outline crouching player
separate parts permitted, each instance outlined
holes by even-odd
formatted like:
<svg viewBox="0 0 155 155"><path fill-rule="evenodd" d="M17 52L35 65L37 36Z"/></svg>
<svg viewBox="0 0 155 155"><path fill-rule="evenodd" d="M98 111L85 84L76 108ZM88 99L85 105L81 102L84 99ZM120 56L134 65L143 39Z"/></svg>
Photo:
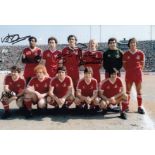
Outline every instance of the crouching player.
<svg viewBox="0 0 155 155"><path fill-rule="evenodd" d="M98 85L97 80L92 77L93 76L93 72L91 67L86 67L84 71L84 78L83 78L80 80L79 80L76 91L76 98L74 102L75 102L76 106L76 107L79 112L84 108L84 110L90 109L90 112L95 112L96 108L98 105L98 100L99 102L97 95L98 97Z"/></svg>
<svg viewBox="0 0 155 155"><path fill-rule="evenodd" d="M34 68L34 72L36 73L36 76L32 78L28 84L27 88L25 92L24 100L24 104L26 108L26 112L25 114L26 118L32 117L32 104L37 104L38 109L41 109L46 108L47 105L46 100L47 95L48 95L51 78L48 77L47 71L44 65L39 65Z"/></svg>
<svg viewBox="0 0 155 155"><path fill-rule="evenodd" d="M128 105L128 98L126 94L124 92L123 85L121 80L118 76L117 78L117 71L115 70L111 70L109 73L110 77L104 80L100 83L99 90L99 95L101 99L100 104L100 108L103 109L104 114L109 106L114 105L121 103L122 108L121 109L121 113L120 117L123 119L127 119L127 116L125 112L126 108Z"/></svg>
<svg viewBox="0 0 155 155"><path fill-rule="evenodd" d="M11 115L9 107L9 103L13 101L14 99L16 102L18 107L21 108L23 107L23 98L24 90L26 85L25 80L20 77L21 69L16 66L13 66L11 69L11 73L10 73L5 77L4 82L4 91L2 92L1 101L3 105L5 111L3 115L2 114L2 119L6 119L7 118Z"/></svg>
<svg viewBox="0 0 155 155"><path fill-rule="evenodd" d="M70 107L74 100L73 91L73 86L72 79L68 76L66 74L66 69L63 65L63 67L58 67L57 74L58 75L54 78L52 80L50 84L50 88L49 95L47 99L47 102L51 105L55 107L57 109L61 107L62 107L63 110L67 110Z"/></svg>

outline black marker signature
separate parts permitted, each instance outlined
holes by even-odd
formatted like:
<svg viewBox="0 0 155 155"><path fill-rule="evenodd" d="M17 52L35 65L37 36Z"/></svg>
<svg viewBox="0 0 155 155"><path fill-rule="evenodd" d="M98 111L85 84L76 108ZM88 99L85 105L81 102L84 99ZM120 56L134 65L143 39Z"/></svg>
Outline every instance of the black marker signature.
<svg viewBox="0 0 155 155"><path fill-rule="evenodd" d="M29 34L29 36L21 37L20 38L19 34L11 34L13 35L8 34L6 37L2 38L1 37L1 42L4 43L4 42L7 43L12 43L12 45L19 42L31 37Z"/></svg>

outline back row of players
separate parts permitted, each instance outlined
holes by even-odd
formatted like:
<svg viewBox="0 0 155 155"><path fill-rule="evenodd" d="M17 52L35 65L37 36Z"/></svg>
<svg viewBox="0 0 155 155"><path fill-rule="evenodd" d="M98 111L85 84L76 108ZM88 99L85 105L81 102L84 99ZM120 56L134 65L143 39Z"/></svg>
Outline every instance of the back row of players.
<svg viewBox="0 0 155 155"><path fill-rule="evenodd" d="M143 114L145 113L142 107L141 85L142 83L142 70L144 66L144 53L137 49L137 42L135 38L131 38L128 43L129 50L123 54L121 50L117 48L117 40L111 37L108 41L108 50L102 53L103 52L97 50L98 45L95 40L90 40L88 50L83 51L76 46L77 40L76 36L70 35L68 38L68 46L61 51L57 50L57 39L51 36L48 40L49 49L43 52L36 46L37 40L35 37L29 37L29 47L24 49L22 57L22 62L25 63L24 74L25 81L20 76L20 69L14 65L11 69L11 74L7 75L4 81L4 91L1 100L5 111L1 118L5 118L10 117L9 104L12 100L16 100L18 105L21 109L26 108L25 114L27 118L32 116L31 108L32 110L32 104L37 104L38 108L45 108L49 104L53 106L57 109L60 107L67 108L74 102L78 111L85 109L89 109L94 110L99 109L103 110L103 113L106 113L106 109L113 105L121 103L121 118L126 119L127 117L126 112L129 111L129 105L131 86L135 83L137 93L138 109L138 113ZM123 85L121 79L119 78L122 65L126 72L125 80L126 82L126 93L124 93ZM83 79L79 79L79 67L81 64L85 67ZM101 81L100 76L100 69L103 64L105 71L105 80Z"/></svg>

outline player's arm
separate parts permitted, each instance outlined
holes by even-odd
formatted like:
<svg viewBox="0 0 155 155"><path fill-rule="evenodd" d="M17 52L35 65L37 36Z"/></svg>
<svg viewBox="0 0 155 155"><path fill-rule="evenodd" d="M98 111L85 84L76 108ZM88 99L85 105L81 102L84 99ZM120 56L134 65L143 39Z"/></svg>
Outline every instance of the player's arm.
<svg viewBox="0 0 155 155"><path fill-rule="evenodd" d="M68 90L66 94L63 98L65 99L72 94L73 96L74 91L73 93L74 89L73 91L74 87L73 89L73 83L71 78L69 77L70 82L70 86L68 86Z"/></svg>
<svg viewBox="0 0 155 155"><path fill-rule="evenodd" d="M98 95L98 90L94 90L93 92L93 96L91 98L92 102Z"/></svg>
<svg viewBox="0 0 155 155"><path fill-rule="evenodd" d="M54 92L54 87L52 86L50 86L49 93L48 93L50 97L56 101L60 106L61 104L61 102L59 98L55 95L54 96L53 90Z"/></svg>
<svg viewBox="0 0 155 155"><path fill-rule="evenodd" d="M24 64L30 63L34 63L34 60L30 58L28 58L23 52L22 59L22 63L26 63Z"/></svg>
<svg viewBox="0 0 155 155"><path fill-rule="evenodd" d="M122 96L124 92L124 88L122 86L121 91L121 92L112 97L115 99L116 99L121 96Z"/></svg>
<svg viewBox="0 0 155 155"><path fill-rule="evenodd" d="M46 64L46 60L45 59L41 59L40 64L45 65Z"/></svg>
<svg viewBox="0 0 155 155"><path fill-rule="evenodd" d="M126 65L127 61L126 60L125 55L124 53L123 58L122 60L124 69L126 70Z"/></svg>
<svg viewBox="0 0 155 155"><path fill-rule="evenodd" d="M99 90L99 97L104 100L107 101L108 99L104 94L104 90Z"/></svg>
<svg viewBox="0 0 155 155"><path fill-rule="evenodd" d="M103 66L106 71L110 70L111 68L111 64L109 62L109 58L107 56L107 52L109 51L107 51L103 53Z"/></svg>
<svg viewBox="0 0 155 155"><path fill-rule="evenodd" d="M81 94L81 89L77 89L76 94L76 96L82 100L86 100L86 97Z"/></svg>
<svg viewBox="0 0 155 155"><path fill-rule="evenodd" d="M141 63L141 65L142 71L144 69L145 65L145 56L143 52L142 54L142 59L140 63Z"/></svg>
<svg viewBox="0 0 155 155"><path fill-rule="evenodd" d="M70 85L68 88L67 94L66 92L65 96L62 97L65 99L71 95L72 91L72 87Z"/></svg>
<svg viewBox="0 0 155 155"><path fill-rule="evenodd" d="M30 93L34 93L35 94L38 96L41 94L37 91L35 91L34 86L28 86L26 90L26 92Z"/></svg>
<svg viewBox="0 0 155 155"><path fill-rule="evenodd" d="M51 97L56 100L58 97L55 95L54 95L53 91L54 93L54 87L52 86L50 86L49 93L48 93L50 97Z"/></svg>
<svg viewBox="0 0 155 155"><path fill-rule="evenodd" d="M123 66L126 71L126 62L127 61L123 60Z"/></svg>
<svg viewBox="0 0 155 155"><path fill-rule="evenodd" d="M9 85L4 85L4 91L6 92L10 92Z"/></svg>
<svg viewBox="0 0 155 155"><path fill-rule="evenodd" d="M120 55L120 59L119 57L118 62L116 66L116 69L119 70L122 68L123 64L123 52L121 50L119 53Z"/></svg>

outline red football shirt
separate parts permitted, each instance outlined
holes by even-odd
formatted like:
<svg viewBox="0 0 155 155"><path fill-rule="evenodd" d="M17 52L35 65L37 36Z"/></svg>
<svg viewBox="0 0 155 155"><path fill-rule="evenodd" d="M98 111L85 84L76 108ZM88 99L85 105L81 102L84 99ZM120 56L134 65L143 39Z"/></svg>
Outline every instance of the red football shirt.
<svg viewBox="0 0 155 155"><path fill-rule="evenodd" d="M53 51L47 50L43 52L43 59L47 60L46 61L46 64L45 65L48 73L50 77L54 77L56 75L59 61L60 61L62 53L61 52L57 50L52 52Z"/></svg>
<svg viewBox="0 0 155 155"><path fill-rule="evenodd" d="M141 64L142 60L143 62L145 58L144 55L144 53L142 51L138 50L134 53L133 53L130 51L125 52L123 56L123 61L125 64L125 70L128 71L134 71L138 69L141 69L142 68Z"/></svg>
<svg viewBox="0 0 155 155"><path fill-rule="evenodd" d="M49 89L51 78L45 77L46 78L42 81L39 81L37 77L33 77L30 81L28 85L31 86L33 86L35 90L36 91L42 94L46 93L50 90Z"/></svg>
<svg viewBox="0 0 155 155"><path fill-rule="evenodd" d="M15 81L13 80L11 75L10 74L6 76L4 81L4 85L8 85L10 90L15 92L17 94L22 92L25 88L26 84L24 79L19 78L19 79Z"/></svg>
<svg viewBox="0 0 155 155"><path fill-rule="evenodd" d="M108 98L110 98L116 95L121 92L121 90L123 86L121 79L117 77L115 82L113 83L109 80L111 79L107 79L101 82L100 86L100 90L104 91L103 92L103 95L107 97Z"/></svg>
<svg viewBox="0 0 155 155"><path fill-rule="evenodd" d="M92 97L93 96L93 92L98 90L98 84L96 79L92 78L90 83L88 85L85 81L84 78L80 80L79 81L77 86L77 90L80 90L82 95L82 96L89 97L87 96Z"/></svg>
<svg viewBox="0 0 155 155"><path fill-rule="evenodd" d="M42 52L40 48L36 47L33 51L29 48L25 48L23 51L23 54L29 59L34 60L35 57L39 55L40 57L42 53ZM35 76L34 69L39 63L35 62L37 63L27 63L25 64L24 73L24 77L27 78Z"/></svg>
<svg viewBox="0 0 155 155"><path fill-rule="evenodd" d="M68 90L72 83L71 80L72 79L68 76L66 76L64 80L65 81L61 81L57 78L59 77L52 78L54 79L52 80L50 86L53 87L54 87L54 89L53 93L59 98L61 98L65 96L68 91Z"/></svg>
<svg viewBox="0 0 155 155"><path fill-rule="evenodd" d="M91 67L93 71L93 76L96 80L97 79L98 82L100 82L100 71L102 59L102 53L99 51L86 51L85 53L84 51L83 57L82 59L85 65L83 66L87 67Z"/></svg>

